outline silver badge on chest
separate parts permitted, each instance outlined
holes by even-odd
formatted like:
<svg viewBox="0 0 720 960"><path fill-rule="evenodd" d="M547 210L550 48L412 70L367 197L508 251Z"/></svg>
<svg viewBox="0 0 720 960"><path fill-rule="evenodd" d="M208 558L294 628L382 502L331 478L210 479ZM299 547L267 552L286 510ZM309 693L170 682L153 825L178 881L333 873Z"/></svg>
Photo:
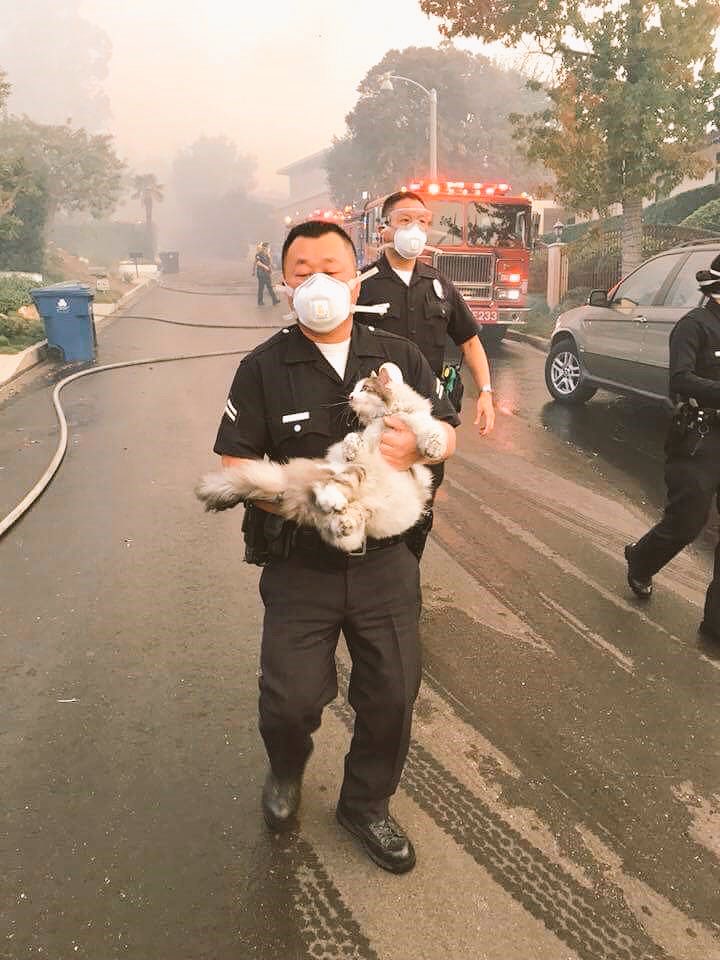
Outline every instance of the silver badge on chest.
<svg viewBox="0 0 720 960"><path fill-rule="evenodd" d="M438 278L434 278L433 283L433 288L434 292L438 299L442 300L446 299L445 298L444 290L441 282Z"/></svg>

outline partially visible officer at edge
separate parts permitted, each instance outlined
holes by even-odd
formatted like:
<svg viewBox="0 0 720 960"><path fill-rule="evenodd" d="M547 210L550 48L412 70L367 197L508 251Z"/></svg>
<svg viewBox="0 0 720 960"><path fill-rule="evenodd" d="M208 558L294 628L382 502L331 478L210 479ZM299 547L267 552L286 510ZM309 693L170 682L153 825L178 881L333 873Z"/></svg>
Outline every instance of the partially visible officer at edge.
<svg viewBox="0 0 720 960"><path fill-rule="evenodd" d="M713 260L710 270L697 272L701 292L708 298L704 305L692 310L678 321L670 336L669 386L671 398L677 405L666 443L665 479L668 492L662 520L637 542L624 547L628 567L628 583L637 596L647 600L653 592L652 577L685 547L697 538L706 523L712 502L720 490L720 255ZM720 643L720 542L715 551L714 575L706 594L703 620L699 628L701 636Z"/></svg>
<svg viewBox="0 0 720 960"><path fill-rule="evenodd" d="M385 198L381 212L385 227L381 236L387 247L373 265L379 270L377 274L363 281L358 302L363 305L390 303L388 311L384 316L365 321L405 337L418 345L437 377L441 375L448 334L459 347L478 390L475 424L483 437L493 430L495 419L490 372L486 354L478 336L477 324L462 296L452 283L436 269L418 260L427 243L427 237L432 221L432 213L425 205L421 197L415 193L398 191Z"/></svg>
<svg viewBox="0 0 720 960"><path fill-rule="evenodd" d="M413 707L422 677L419 632L420 585L418 560L401 536L368 542L362 555L346 554L323 543L316 531L282 520L268 503L246 504L246 558L264 565L259 587L265 608L261 646L259 725L271 765L262 794L263 814L272 830L292 828L299 810L302 775L313 746L312 734L320 725L323 708L338 695L335 653L341 629L352 660L348 697L357 717L335 816L342 826L359 839L372 861L395 874L412 869L416 856L410 839L389 813L388 804L397 787L408 750ZM299 322L274 335L242 360L237 370L214 448L225 467L252 458L323 457L328 447L358 426L348 415L347 398L356 382L389 360L397 364L411 387L432 400L434 416L441 421L447 442L444 459L454 453L457 416L446 399L438 395L436 378L416 345L390 333L352 323L352 305L357 299L357 262L352 240L333 223L311 222L295 226L284 240L281 266ZM403 471L420 460L414 433L400 420L389 416L379 450L393 467Z"/></svg>

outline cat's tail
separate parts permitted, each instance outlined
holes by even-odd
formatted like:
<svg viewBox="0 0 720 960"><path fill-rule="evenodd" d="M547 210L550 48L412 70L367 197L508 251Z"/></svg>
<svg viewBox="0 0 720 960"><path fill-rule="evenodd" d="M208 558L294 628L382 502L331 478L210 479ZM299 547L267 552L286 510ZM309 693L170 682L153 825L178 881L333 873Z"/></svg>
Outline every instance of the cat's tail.
<svg viewBox="0 0 720 960"><path fill-rule="evenodd" d="M195 495L204 503L206 511L220 511L234 507L245 499L273 501L283 493L287 482L283 466L272 461L254 460L214 473L208 474L201 478L195 489Z"/></svg>

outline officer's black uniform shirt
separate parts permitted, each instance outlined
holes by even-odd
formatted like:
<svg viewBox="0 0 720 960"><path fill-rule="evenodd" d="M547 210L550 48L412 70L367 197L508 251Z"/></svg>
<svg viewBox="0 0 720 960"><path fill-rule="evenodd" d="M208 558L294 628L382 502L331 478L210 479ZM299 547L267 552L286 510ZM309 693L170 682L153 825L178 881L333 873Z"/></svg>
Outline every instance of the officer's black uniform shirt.
<svg viewBox="0 0 720 960"><path fill-rule="evenodd" d="M669 388L671 396L679 396L683 401L693 397L703 407L720 409L720 306L710 299L706 306L695 308L678 321L670 336Z"/></svg>
<svg viewBox="0 0 720 960"><path fill-rule="evenodd" d="M409 286L395 273L386 256L382 255L371 267L377 267L379 273L363 281L358 301L362 305L391 304L385 316L372 315L372 319L358 315L356 319L405 337L417 345L437 375L442 369L446 342L448 334L458 346L477 335L477 325L466 303L453 284L436 269L417 259Z"/></svg>
<svg viewBox="0 0 720 960"><path fill-rule="evenodd" d="M241 361L233 381L214 447L215 453L241 458L258 459L267 454L272 460L284 460L295 457L323 457L330 446L359 426L347 403L349 394L358 380L377 370L384 361L392 361L398 365L406 382L422 395L431 399L435 417L457 427L460 421L445 396L441 386L417 347L406 340L376 328L353 324L345 376L343 381L311 340L295 325L286 328L259 346Z"/></svg>

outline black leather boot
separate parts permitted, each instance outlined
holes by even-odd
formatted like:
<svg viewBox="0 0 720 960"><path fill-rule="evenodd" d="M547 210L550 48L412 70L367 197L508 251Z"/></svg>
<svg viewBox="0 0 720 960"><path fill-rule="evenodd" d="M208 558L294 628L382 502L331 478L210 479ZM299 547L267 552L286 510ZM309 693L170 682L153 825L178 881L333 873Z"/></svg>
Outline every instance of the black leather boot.
<svg viewBox="0 0 720 960"><path fill-rule="evenodd" d="M632 554L635 543L624 546L624 555L628 565L627 578L628 583L633 592L641 599L649 599L653 591L653 587L652 578L641 579L634 575L632 564Z"/></svg>
<svg viewBox="0 0 720 960"><path fill-rule="evenodd" d="M368 821L345 810L342 806L338 805L336 812L338 822L349 832L360 840L367 854L377 865L390 872L398 874L407 872L415 866L416 858L412 843L398 823L388 814L384 819Z"/></svg>
<svg viewBox="0 0 720 960"><path fill-rule="evenodd" d="M268 826L275 831L286 831L292 828L295 824L300 803L302 778L298 777L294 779L280 779L270 770L267 774L262 793L262 806L264 818Z"/></svg>

